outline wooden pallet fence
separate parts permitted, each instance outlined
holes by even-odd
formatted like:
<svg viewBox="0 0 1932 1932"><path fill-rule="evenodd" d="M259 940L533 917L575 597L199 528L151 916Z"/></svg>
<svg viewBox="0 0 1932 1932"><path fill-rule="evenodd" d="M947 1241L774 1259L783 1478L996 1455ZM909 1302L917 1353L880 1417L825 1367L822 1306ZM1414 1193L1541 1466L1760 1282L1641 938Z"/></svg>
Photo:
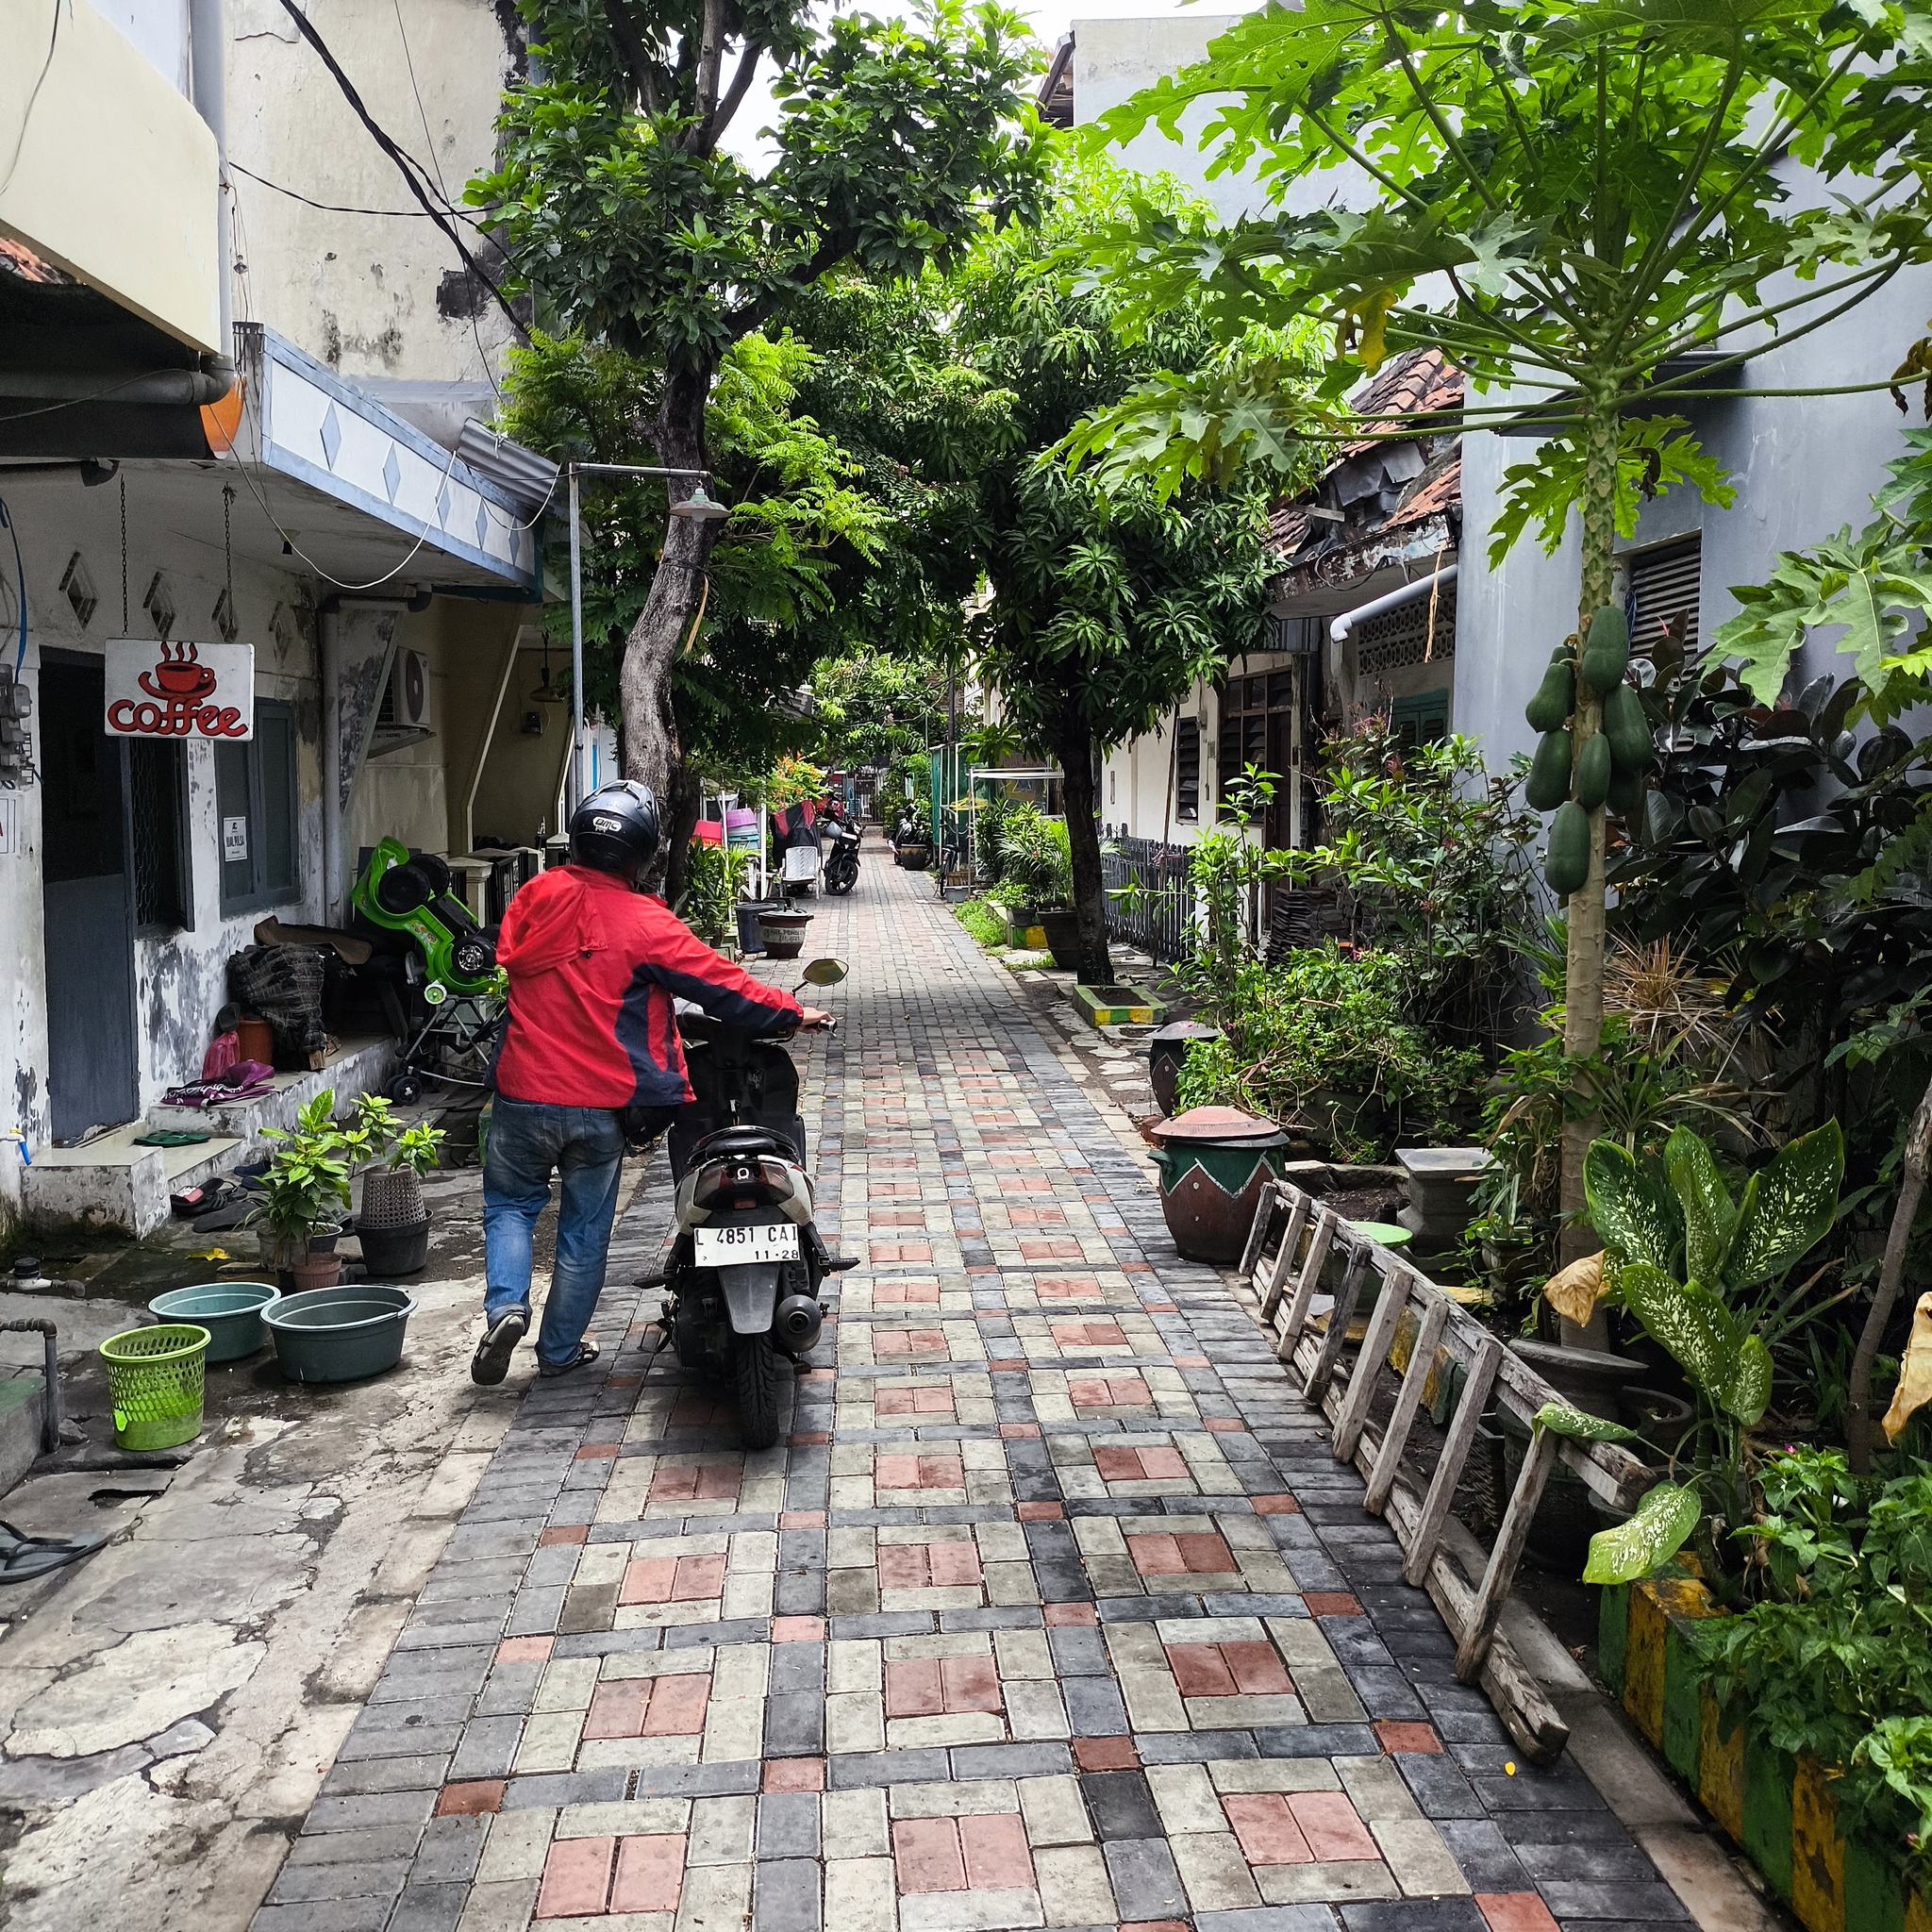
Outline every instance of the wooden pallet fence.
<svg viewBox="0 0 1932 1932"><path fill-rule="evenodd" d="M1456 1673L1461 1681L1481 1684L1524 1755L1539 1764L1555 1760L1567 1741L1568 1728L1498 1625L1549 1472L1561 1459L1609 1507L1633 1510L1656 1474L1617 1443L1581 1443L1538 1430L1489 1551L1450 1517L1454 1499L1486 1412L1505 1408L1528 1429L1538 1409L1563 1397L1400 1254L1376 1244L1294 1184L1281 1181L1258 1208L1242 1263L1278 1357L1300 1376L1306 1397L1331 1420L1335 1459L1355 1464L1367 1481L1364 1507L1389 1521L1405 1554L1405 1580L1428 1591L1457 1641ZM1425 1485L1403 1457L1424 1397L1459 1371L1462 1379L1442 1447ZM1332 1257L1342 1259L1342 1276L1324 1322L1312 1312ZM1372 1281L1380 1287L1359 1344L1350 1356L1349 1328ZM1393 1407L1380 1427L1372 1415L1385 1374L1394 1381Z"/></svg>

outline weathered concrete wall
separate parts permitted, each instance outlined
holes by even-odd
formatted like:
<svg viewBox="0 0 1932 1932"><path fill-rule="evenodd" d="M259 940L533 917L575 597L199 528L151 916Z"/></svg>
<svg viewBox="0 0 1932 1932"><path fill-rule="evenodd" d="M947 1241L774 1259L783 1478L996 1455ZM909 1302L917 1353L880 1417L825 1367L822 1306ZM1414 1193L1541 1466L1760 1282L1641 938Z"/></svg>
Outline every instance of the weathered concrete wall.
<svg viewBox="0 0 1932 1932"><path fill-rule="evenodd" d="M228 153L249 175L235 172L236 315L263 322L347 377L468 383L484 414L509 326L491 297L468 276L449 240L418 208L393 162L377 146L277 0L229 0ZM349 76L375 121L441 184L448 201L458 205L469 178L491 165L500 91L519 57L508 37L515 9L490 0L412 0L399 10L391 0L311 0L304 10ZM376 213L326 211L263 185L263 180L334 208ZM486 247L466 228L480 260Z"/></svg>
<svg viewBox="0 0 1932 1932"><path fill-rule="evenodd" d="M129 625L121 627L119 489L85 490L74 476L19 477L8 483L8 502L22 546L29 606L25 679L37 697L32 727L37 754L43 743L37 698L42 650L51 648L98 655L108 638L154 632L140 601L158 570L163 574L178 612L176 635L202 638L224 582L219 529L212 536L171 508L162 471L130 464L127 469ZM169 1086L197 1074L213 1015L225 1001L226 958L248 943L259 912L224 919L220 909L220 842L211 745L187 746L192 928L134 942L139 1099L145 1108ZM38 1144L50 1134L47 1096L46 975L41 865L42 802L40 785L14 793L21 830L14 853L0 858L0 1125L20 1127ZM233 573L240 641L255 646L258 698L291 702L297 718L300 898L277 910L285 919L317 918L321 873L319 727L312 603L303 580L238 557ZM58 587L76 553L92 581L99 602L86 625ZM0 1142L0 1228L19 1204L21 1166L17 1151ZM0 580L0 629L19 623L10 548Z"/></svg>

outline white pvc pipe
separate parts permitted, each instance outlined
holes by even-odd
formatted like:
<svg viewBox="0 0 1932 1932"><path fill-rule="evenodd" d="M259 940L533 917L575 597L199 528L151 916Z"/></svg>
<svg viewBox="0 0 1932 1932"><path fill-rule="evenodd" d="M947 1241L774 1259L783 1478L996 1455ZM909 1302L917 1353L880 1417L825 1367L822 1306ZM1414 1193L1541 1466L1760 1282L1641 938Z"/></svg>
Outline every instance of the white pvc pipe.
<svg viewBox="0 0 1932 1932"><path fill-rule="evenodd" d="M1331 623L1331 638L1338 642L1344 641L1354 627L1360 623L1419 598L1437 587L1451 584L1457 576L1458 565L1452 563L1425 577L1413 581L1351 610L1338 615Z"/></svg>

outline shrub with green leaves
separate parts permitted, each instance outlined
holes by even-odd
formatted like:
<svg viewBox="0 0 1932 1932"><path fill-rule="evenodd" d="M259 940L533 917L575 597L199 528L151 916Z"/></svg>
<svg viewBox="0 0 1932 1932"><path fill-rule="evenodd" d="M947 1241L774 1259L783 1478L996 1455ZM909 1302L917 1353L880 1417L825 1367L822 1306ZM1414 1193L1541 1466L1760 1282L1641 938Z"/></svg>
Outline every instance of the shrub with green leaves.
<svg viewBox="0 0 1932 1932"><path fill-rule="evenodd" d="M1841 1452L1802 1449L1772 1455L1759 1469L1763 1507L1757 1521L1733 1532L1767 1596L1737 1615L1690 1624L1703 1674L1729 1725L1741 1720L1780 1751L1810 1753L1838 1773L1832 1786L1840 1832L1857 1831L1897 1860L1924 1860L1932 1845L1932 1473L1920 1463L1884 1482L1854 1476Z"/></svg>
<svg viewBox="0 0 1932 1932"><path fill-rule="evenodd" d="M1064 908L1072 904L1073 884L1068 829L1063 820L1049 818L1031 804L1020 804L1008 812L1000 835L1000 859L1003 881L1035 909Z"/></svg>
<svg viewBox="0 0 1932 1932"><path fill-rule="evenodd" d="M1277 968L1252 961L1236 969L1219 1009L1222 1038L1191 1045L1177 1083L1176 1109L1219 1103L1300 1125L1329 1143L1337 1158L1357 1160L1383 1158L1403 1134L1457 1131L1483 1067L1478 1053L1441 1048L1425 1030L1403 1018L1404 971L1390 954L1347 955L1332 945L1295 953Z"/></svg>
<svg viewBox="0 0 1932 1932"><path fill-rule="evenodd" d="M1620 1303L1683 1371L1697 1398L1694 1425L1675 1459L1688 1463L1687 1479L1657 1485L1628 1521L1593 1537L1584 1581L1619 1584L1648 1574L1697 1534L1709 1578L1722 1596L1739 1593L1717 1525L1748 1524L1754 1512L1747 1433L1760 1422L1771 1399L1774 1348L1787 1341L1829 1306L1809 1295L1810 1281L1788 1288L1785 1278L1833 1225L1843 1170L1843 1141L1835 1121L1785 1145L1734 1197L1708 1143L1685 1127L1673 1132L1659 1156L1640 1159L1615 1141L1597 1139L1588 1150L1584 1178L1592 1224L1605 1246L1602 1292Z"/></svg>

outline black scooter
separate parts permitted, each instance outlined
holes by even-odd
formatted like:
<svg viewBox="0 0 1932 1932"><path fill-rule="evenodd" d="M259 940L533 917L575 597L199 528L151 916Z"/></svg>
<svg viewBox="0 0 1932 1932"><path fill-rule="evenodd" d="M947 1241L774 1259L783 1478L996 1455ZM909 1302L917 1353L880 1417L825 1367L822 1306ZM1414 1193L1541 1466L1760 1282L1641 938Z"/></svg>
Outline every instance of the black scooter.
<svg viewBox="0 0 1932 1932"><path fill-rule="evenodd" d="M793 1373L809 1373L804 1359L820 1338L823 1315L818 1297L823 1277L857 1264L829 1253L815 1226L795 1065L781 1042L722 1024L696 1009L678 1014L694 1097L675 1119L667 1138L675 1194L674 1244L669 1269L640 1283L668 1288L662 1317L679 1365L727 1376L733 1384L744 1445L761 1451L778 1440L782 1386ZM805 981L818 988L837 984L847 973L841 962L822 958L806 967Z"/></svg>
<svg viewBox="0 0 1932 1932"><path fill-rule="evenodd" d="M831 844L831 851L824 865L822 879L828 893L842 895L852 891L858 877L860 836L858 829L835 817L824 821L824 832Z"/></svg>

